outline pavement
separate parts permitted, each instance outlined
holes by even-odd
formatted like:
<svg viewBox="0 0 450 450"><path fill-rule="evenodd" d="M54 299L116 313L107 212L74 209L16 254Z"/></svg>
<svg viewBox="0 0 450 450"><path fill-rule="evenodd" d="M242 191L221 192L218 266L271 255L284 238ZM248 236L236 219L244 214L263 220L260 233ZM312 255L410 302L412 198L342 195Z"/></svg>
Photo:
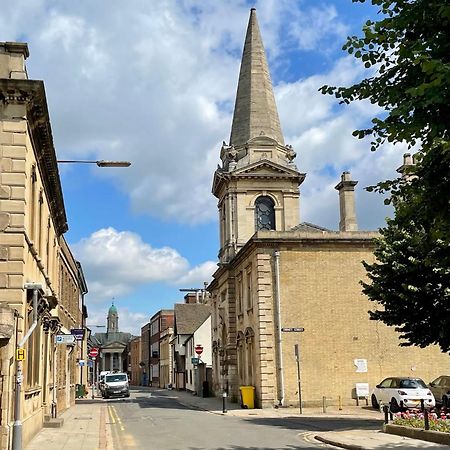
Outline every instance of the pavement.
<svg viewBox="0 0 450 450"><path fill-rule="evenodd" d="M306 430L310 426L314 430L298 436L309 442L322 443L351 450L420 449L449 450L448 446L440 445L425 441L388 434L381 431L383 421L381 413L366 406L358 406L344 407L341 411L336 407L327 407L325 412L320 408L304 408L300 416L298 408L243 409L237 404L227 402L226 407L227 412L223 414L223 405L222 398L201 398L184 391L163 391L185 406L220 415L238 417L249 420L260 419L288 421L304 421ZM60 415L64 420L64 425L60 428L44 428L37 434L25 450L114 450L110 428L107 424L107 402L99 398L77 400L75 405ZM136 387L131 390L135 392L143 391L158 392L158 388ZM324 422L329 424L326 431L320 428Z"/></svg>

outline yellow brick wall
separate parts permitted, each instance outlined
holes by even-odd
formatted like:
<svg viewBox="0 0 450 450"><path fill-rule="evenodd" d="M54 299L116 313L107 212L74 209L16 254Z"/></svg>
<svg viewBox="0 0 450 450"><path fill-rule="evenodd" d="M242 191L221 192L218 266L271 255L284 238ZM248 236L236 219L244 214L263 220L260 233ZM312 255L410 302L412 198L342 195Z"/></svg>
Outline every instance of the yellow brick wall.
<svg viewBox="0 0 450 450"><path fill-rule="evenodd" d="M297 369L294 353L294 344L300 344L302 393L305 404L321 404L323 396L329 397L331 403L336 403L340 395L344 404L353 404L355 382L369 383L371 389L386 376L417 376L428 382L439 375L448 373L449 363L448 355L442 354L438 348L400 347L398 335L393 328L376 321L369 320L367 311L375 305L362 295L359 281L366 275L361 260L373 261L371 249L353 248L349 246L337 245L325 247L320 246L281 251L280 260L281 284L282 327L305 327L304 333L282 333L286 403L298 404ZM368 373L356 373L355 359L367 359Z"/></svg>

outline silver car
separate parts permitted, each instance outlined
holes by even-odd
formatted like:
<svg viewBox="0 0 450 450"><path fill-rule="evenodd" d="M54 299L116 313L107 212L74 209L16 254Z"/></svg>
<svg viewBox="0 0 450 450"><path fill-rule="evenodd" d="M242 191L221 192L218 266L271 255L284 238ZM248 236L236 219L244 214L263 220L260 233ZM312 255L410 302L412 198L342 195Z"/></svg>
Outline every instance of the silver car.
<svg viewBox="0 0 450 450"><path fill-rule="evenodd" d="M441 403L446 408L450 408L450 376L440 376L434 380L435 381L430 382L428 386L435 398L437 402Z"/></svg>

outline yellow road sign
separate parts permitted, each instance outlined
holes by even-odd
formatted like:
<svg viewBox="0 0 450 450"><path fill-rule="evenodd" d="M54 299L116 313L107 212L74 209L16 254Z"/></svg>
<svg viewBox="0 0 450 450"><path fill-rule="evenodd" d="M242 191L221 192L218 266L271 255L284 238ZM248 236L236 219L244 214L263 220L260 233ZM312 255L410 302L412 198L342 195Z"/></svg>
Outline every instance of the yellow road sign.
<svg viewBox="0 0 450 450"><path fill-rule="evenodd" d="M22 361L26 359L26 353L25 349L21 348L17 348L16 351L16 360L18 361Z"/></svg>

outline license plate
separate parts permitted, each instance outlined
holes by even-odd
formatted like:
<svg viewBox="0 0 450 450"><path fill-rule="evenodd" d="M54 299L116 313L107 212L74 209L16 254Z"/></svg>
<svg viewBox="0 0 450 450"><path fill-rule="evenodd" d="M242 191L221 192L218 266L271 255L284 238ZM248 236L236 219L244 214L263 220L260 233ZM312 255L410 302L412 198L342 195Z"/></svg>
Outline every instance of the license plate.
<svg viewBox="0 0 450 450"><path fill-rule="evenodd" d="M113 391L114 394L118 394L122 392L120 391Z"/></svg>

